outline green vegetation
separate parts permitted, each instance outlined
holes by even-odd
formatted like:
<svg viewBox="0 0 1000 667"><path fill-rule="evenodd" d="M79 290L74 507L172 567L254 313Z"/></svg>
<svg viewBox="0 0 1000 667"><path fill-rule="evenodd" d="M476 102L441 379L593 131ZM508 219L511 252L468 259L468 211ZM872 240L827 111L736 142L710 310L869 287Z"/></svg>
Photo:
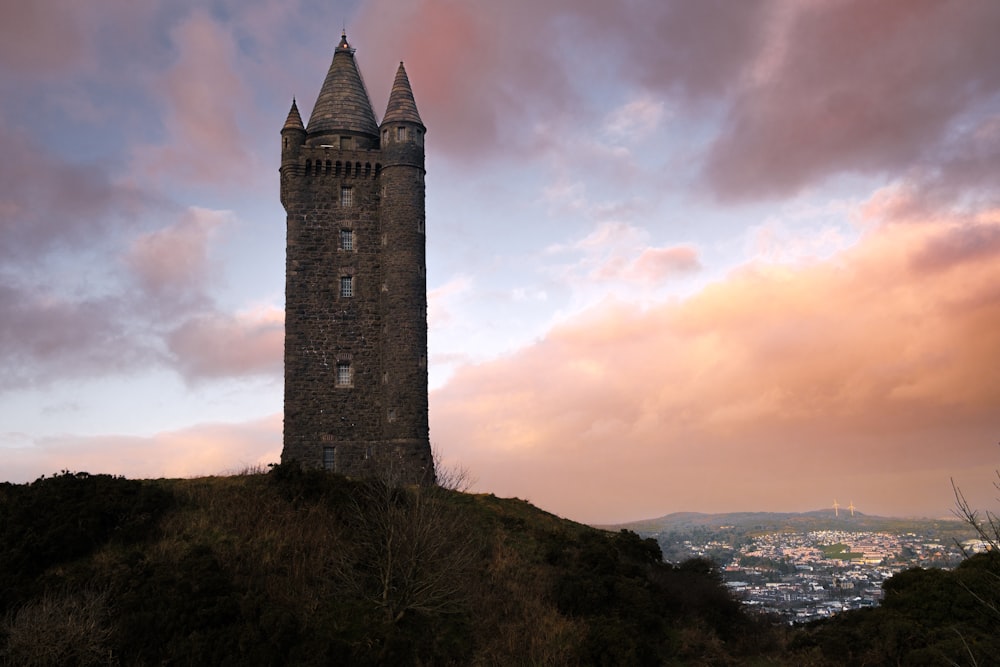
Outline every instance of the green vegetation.
<svg viewBox="0 0 1000 667"><path fill-rule="evenodd" d="M688 665L986 664L1000 652L997 628L1000 572L996 557L975 556L955 571L911 570L889 580L884 606L793 629L747 612L728 592L711 560L692 559L675 566L663 562L658 544L628 531L602 531L561 519L521 501L433 488L398 487L388 479L357 481L292 466L276 466L271 472L186 480L137 480L69 472L26 485L0 484L0 665L378 665Z"/></svg>
<svg viewBox="0 0 1000 667"><path fill-rule="evenodd" d="M847 560L862 559L865 554L858 552L852 552L848 551L849 546L842 543L827 545L819 545L820 550L826 559Z"/></svg>

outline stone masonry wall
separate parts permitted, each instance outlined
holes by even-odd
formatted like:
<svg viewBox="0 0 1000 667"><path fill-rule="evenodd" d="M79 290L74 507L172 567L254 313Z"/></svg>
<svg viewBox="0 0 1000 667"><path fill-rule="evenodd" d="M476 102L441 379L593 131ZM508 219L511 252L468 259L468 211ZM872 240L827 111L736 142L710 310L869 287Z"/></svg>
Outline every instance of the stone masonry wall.
<svg viewBox="0 0 1000 667"><path fill-rule="evenodd" d="M371 476L390 466L404 482L433 482L427 419L427 345L424 237L423 153L419 152L419 165L384 167L385 156L381 150L343 150L330 146L285 146L281 171L282 198L287 214L285 383L284 461L297 460L308 466L329 466L338 472L354 476ZM350 363L351 381L347 387L337 384L337 363ZM353 295L341 296L341 278L353 278ZM341 248L341 231L352 232L352 249ZM345 206L341 198L343 188L350 188L350 206Z"/></svg>

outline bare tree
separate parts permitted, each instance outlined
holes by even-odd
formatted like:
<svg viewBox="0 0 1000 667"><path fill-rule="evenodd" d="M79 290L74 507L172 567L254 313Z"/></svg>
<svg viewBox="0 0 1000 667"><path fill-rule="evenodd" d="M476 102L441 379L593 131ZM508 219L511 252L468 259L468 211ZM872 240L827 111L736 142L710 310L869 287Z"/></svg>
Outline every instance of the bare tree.
<svg viewBox="0 0 1000 667"><path fill-rule="evenodd" d="M996 553L1000 553L1000 516L988 510L980 511L972 507L961 490L952 478L951 482L956 501L956 507L952 512L958 517L974 529L979 539L986 545L987 549ZM994 487L1000 491L1000 470L995 472L999 480L994 482Z"/></svg>
<svg viewBox="0 0 1000 667"><path fill-rule="evenodd" d="M447 492L437 487L401 486L399 471L393 460L387 460L380 467L380 474L361 482L361 491L352 498L353 514L352 549L336 567L345 585L383 611L388 622L396 623L409 612L442 613L458 611L465 600L465 584L478 552L478 537L462 520L453 503L448 503Z"/></svg>
<svg viewBox="0 0 1000 667"><path fill-rule="evenodd" d="M460 465L450 466L444 465L440 452L437 448L433 448L432 455L437 485L444 489L461 492L468 492L471 488L478 480L472 476L471 472L465 467Z"/></svg>

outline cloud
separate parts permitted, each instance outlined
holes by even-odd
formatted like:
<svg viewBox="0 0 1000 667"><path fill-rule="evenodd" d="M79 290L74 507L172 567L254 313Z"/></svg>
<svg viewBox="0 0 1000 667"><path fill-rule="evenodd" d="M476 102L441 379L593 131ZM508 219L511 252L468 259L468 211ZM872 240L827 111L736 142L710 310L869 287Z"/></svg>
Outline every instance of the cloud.
<svg viewBox="0 0 1000 667"><path fill-rule="evenodd" d="M945 156L953 143L952 130L969 109L976 110L1000 93L1000 47L993 30L1000 20L1000 6L988 0L957 3L915 3L897 0L872 5L861 0L829 0L801 6L784 24L785 35L772 37L782 44L776 57L774 50L758 53L769 62L735 96L720 137L713 141L704 172L713 191L722 199L731 200L788 195L840 171L882 174L914 168L929 159Z"/></svg>
<svg viewBox="0 0 1000 667"><path fill-rule="evenodd" d="M605 121L605 132L614 138L626 141L636 141L641 139L657 129L665 116L664 102L643 96L628 103L612 112Z"/></svg>
<svg viewBox="0 0 1000 667"><path fill-rule="evenodd" d="M127 44L129 48L144 42L149 20L160 5L154 0L138 3L127 0L96 0L83 4L69 0L36 0L32 2L13 2L0 4L0 72L8 76L36 81L41 78L68 79L83 72L92 75L98 73L100 66L108 64L102 49L112 52Z"/></svg>
<svg viewBox="0 0 1000 667"><path fill-rule="evenodd" d="M138 236L131 243L125 255L125 262L147 299L161 310L168 307L172 310L179 305L188 308L203 306L208 298L206 293L213 277L213 268L208 251L210 239L219 227L232 219L230 212L195 208L188 209L174 224Z"/></svg>
<svg viewBox="0 0 1000 667"><path fill-rule="evenodd" d="M57 249L73 248L83 244L105 239L108 232L121 226L149 204L149 197L133 188L116 184L103 165L71 162L53 154L23 134L9 129L0 121L0 151L5 157L0 163L0 259L7 263L34 264L41 255Z"/></svg>
<svg viewBox="0 0 1000 667"><path fill-rule="evenodd" d="M110 298L93 298L73 299L59 293L22 284L9 274L0 288L0 310L4 315L0 320L0 391L45 384L57 378L66 379L118 373L155 360L157 354L141 339L131 338L129 328L123 325L121 304Z"/></svg>
<svg viewBox="0 0 1000 667"><path fill-rule="evenodd" d="M0 9L0 62L5 70L15 73L38 75L79 67L88 61L90 45L88 31L81 29L83 13L75 10L80 6L71 0L51 0L27 3L4 3Z"/></svg>
<svg viewBox="0 0 1000 667"><path fill-rule="evenodd" d="M475 160L489 153L515 155L534 149L535 139L529 130L537 119L565 116L574 120L552 130L580 136L582 128L601 119L605 112L594 102L592 86L596 77L623 73L639 88L675 93L687 100L722 94L731 88L760 43L768 2L632 2L617 4L555 0L539 3L455 2L448 0L373 1L364 4L357 18L355 41L368 74L377 114L382 114L396 60L405 59L418 105L440 151ZM392 49L365 48L380 43L395 45ZM411 29L419 16L420 30Z"/></svg>
<svg viewBox="0 0 1000 667"><path fill-rule="evenodd" d="M5 468L5 478L16 483L26 482L64 470L121 475L133 478L178 478L239 472L242 468L278 462L280 458L282 417L278 414L247 422L203 424L146 437L114 435L49 437L28 445L22 442Z"/></svg>
<svg viewBox="0 0 1000 667"><path fill-rule="evenodd" d="M170 34L176 55L174 63L156 79L152 87L153 96L158 100L166 133L164 141L158 144L136 146L135 153L136 168L151 178L166 176L184 183L227 185L240 184L244 186L260 171L249 148L252 144L243 134L241 126L247 109L251 109L250 95L237 68L237 49L232 31L201 9L186 16Z"/></svg>
<svg viewBox="0 0 1000 667"><path fill-rule="evenodd" d="M707 511L754 507L812 509L853 490L872 512L945 514L952 503L947 479L958 471L980 470L994 462L1000 382L988 369L1000 367L1000 269L993 250L965 252L1000 231L1000 211L991 211L974 218L936 218L899 225L887 220L870 230L858 244L826 260L792 266L752 263L687 299L644 308L611 298L552 329L544 339L498 361L459 368L446 386L432 393L432 433L439 446L474 470L484 488L501 494L526 495L547 509L586 521L611 521L692 508ZM869 487L863 482L895 476L894 486ZM933 491L916 487L930 478L939 482ZM909 484L913 490L900 496L898 487Z"/></svg>
<svg viewBox="0 0 1000 667"><path fill-rule="evenodd" d="M992 28L1000 22L1000 7L990 0L936 3L887 0L874 7L862 0L707 2L629 2L616 4L554 0L538 3L453 2L449 0L370 1L360 7L355 41L371 82L377 113L381 113L397 59L405 60L419 105L437 150L470 162L500 156L515 159L562 150L566 144L591 142L596 135L620 139L655 135L665 107L681 121L723 122L721 134L706 135L700 148L701 177L710 192L725 202L785 197L840 173L890 175L917 169L931 173L944 168L956 180L971 175L981 181L998 161L1000 139L979 136L978 144L963 136L964 128L980 126L1000 91L1000 45ZM609 96L595 87L610 76L619 84ZM381 42L395 45L392 49L368 48ZM419 15L421 29L411 29Z"/></svg>
<svg viewBox="0 0 1000 667"><path fill-rule="evenodd" d="M221 312L195 316L168 334L166 338L169 350L179 371L187 381L194 382L202 380L255 375L268 375L281 376L283 359L284 331L284 312L271 307L230 315Z"/></svg>

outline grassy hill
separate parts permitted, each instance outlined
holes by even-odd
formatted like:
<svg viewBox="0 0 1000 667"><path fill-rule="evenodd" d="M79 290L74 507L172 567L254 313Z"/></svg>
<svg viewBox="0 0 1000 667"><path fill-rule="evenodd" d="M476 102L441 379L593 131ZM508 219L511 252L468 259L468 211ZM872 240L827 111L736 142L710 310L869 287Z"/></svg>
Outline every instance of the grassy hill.
<svg viewBox="0 0 1000 667"><path fill-rule="evenodd" d="M881 612L812 628L790 629L746 612L727 592L711 562L696 559L676 566L663 563L657 543L628 531L602 531L555 517L522 501L430 488L398 488L387 479L362 482L280 465L267 473L183 480L130 480L111 476L65 473L26 485L0 484L0 663L12 665L377 665L803 665L851 664L850 656L892 656L894 665L920 642L899 637L931 635L918 621L945 618L927 610L965 588L981 594L1000 571L995 564L966 568L973 576L939 573L902 580L887 599L898 647L885 646ZM978 657L1000 654L981 629L979 606L957 627ZM956 634L944 627L940 633L949 643ZM920 618L907 616L908 605L919 610ZM851 637L849 657L841 638ZM959 653L953 664L970 664Z"/></svg>

